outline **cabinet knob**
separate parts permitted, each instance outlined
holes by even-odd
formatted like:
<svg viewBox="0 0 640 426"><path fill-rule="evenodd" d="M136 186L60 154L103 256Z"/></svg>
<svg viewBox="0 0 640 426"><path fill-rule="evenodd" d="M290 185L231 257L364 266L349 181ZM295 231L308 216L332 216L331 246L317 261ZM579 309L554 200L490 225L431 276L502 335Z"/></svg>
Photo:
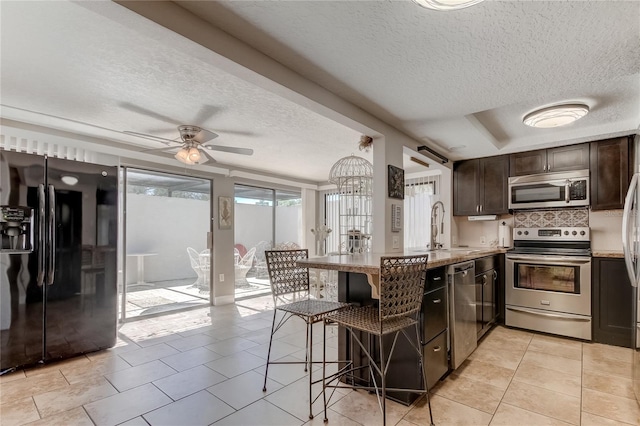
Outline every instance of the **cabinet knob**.
<svg viewBox="0 0 640 426"><path fill-rule="evenodd" d="M433 349L434 352L438 352L441 351L442 347L441 349L441 346L435 346Z"/></svg>
<svg viewBox="0 0 640 426"><path fill-rule="evenodd" d="M437 277L433 277L433 281L439 281L443 278L439 276L438 276Z"/></svg>
<svg viewBox="0 0 640 426"><path fill-rule="evenodd" d="M435 304L437 304L441 303L441 299L434 299L431 301Z"/></svg>

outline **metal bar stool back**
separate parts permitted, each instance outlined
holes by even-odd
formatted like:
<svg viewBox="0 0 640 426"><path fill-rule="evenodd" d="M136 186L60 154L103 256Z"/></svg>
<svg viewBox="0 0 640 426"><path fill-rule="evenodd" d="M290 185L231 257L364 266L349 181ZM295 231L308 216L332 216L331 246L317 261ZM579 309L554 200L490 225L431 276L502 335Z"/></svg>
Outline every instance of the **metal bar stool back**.
<svg viewBox="0 0 640 426"><path fill-rule="evenodd" d="M329 321L334 322L348 330L351 338L351 352L354 348L353 340L367 358L367 364L354 367L353 360L327 381L326 366L323 365L323 392L325 421L327 421L327 406L326 389L344 387L337 383L331 386L331 382L350 376L350 388L363 389L376 392L379 405L383 415L383 424L386 424L386 390L420 393L426 394L430 415L431 424L433 424L429 394L421 345L418 319L423 297L428 255L419 255L415 256L382 256L380 263L379 288L379 298L377 306L365 306L337 312L328 316L325 320L325 324ZM400 333L405 337L417 354L420 364L424 389L386 389L386 373ZM369 368L368 384L355 384L364 377L352 375L363 368ZM383 336L394 333L393 342L387 356ZM370 342L371 337L377 338L378 355L373 353ZM414 327L415 341L406 333L409 327ZM361 338L358 332L364 332Z"/></svg>
<svg viewBox="0 0 640 426"><path fill-rule="evenodd" d="M313 358L312 354L313 338L313 324L323 321L326 316L330 314L350 306L349 304L315 299L311 297L308 268L297 266L296 261L308 258L308 249L298 249L294 250L273 250L265 251L265 255L274 303L274 310L263 389L266 393L266 387L269 364L303 364L309 376L309 418L313 418L312 405L314 401L312 397L312 384L321 382L322 378L313 383L312 376ZM306 352L305 361L271 361L270 357L274 334L293 316L304 319L306 326L305 348ZM277 311L283 312L282 318L276 323Z"/></svg>

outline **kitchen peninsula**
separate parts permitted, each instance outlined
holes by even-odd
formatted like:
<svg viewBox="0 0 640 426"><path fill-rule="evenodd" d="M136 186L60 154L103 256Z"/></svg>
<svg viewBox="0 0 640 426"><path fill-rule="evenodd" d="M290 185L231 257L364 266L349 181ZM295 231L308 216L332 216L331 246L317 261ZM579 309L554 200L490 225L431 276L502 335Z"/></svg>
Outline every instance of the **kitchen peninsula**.
<svg viewBox="0 0 640 426"><path fill-rule="evenodd" d="M379 296L379 280L380 258L384 256L413 255L428 254L428 266L420 321L424 324L421 328L421 342L423 358L425 362L429 387L433 387L449 370L449 323L454 320L449 318L451 310L449 304L451 288L447 278L447 266L467 262L472 263L479 259L502 259L506 249L498 248L454 248L422 252L410 251L391 253L366 253L335 255L305 259L297 262L300 266L312 268L338 271L338 300L361 306L375 304ZM388 380L387 387L420 389L422 383L417 356L406 340L401 338L397 342L387 376ZM477 305L481 306L480 311L471 312L470 327L477 319L479 326L482 322L483 308L483 284L481 279L480 285L470 288L471 300L464 299L463 303L475 310ZM339 359L351 359L358 363L363 359L358 347L351 348L349 339L345 330L339 330L338 347ZM495 263L500 276L491 289L493 306L504 306L502 286L496 283L503 281L500 265L504 265L503 259ZM398 392L388 392L389 397L409 405L418 395ZM361 380L368 380L368 373L363 369ZM476 328L472 328L474 343ZM392 347L390 341L387 347Z"/></svg>

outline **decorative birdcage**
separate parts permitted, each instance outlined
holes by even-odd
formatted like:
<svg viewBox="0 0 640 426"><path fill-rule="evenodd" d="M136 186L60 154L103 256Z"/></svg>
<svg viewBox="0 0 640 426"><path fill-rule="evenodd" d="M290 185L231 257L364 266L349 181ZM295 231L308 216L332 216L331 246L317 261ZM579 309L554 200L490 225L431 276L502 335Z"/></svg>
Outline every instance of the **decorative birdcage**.
<svg viewBox="0 0 640 426"><path fill-rule="evenodd" d="M337 185L339 196L339 224L340 252L353 253L369 252L370 248L372 229L373 166L370 162L363 158L352 155L338 160L331 168L328 181Z"/></svg>

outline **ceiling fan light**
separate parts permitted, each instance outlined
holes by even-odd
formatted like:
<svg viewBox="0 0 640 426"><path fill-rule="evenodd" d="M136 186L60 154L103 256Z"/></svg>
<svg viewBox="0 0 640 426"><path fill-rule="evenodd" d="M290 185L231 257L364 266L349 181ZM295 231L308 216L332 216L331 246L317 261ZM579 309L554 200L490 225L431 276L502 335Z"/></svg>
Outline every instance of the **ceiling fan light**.
<svg viewBox="0 0 640 426"><path fill-rule="evenodd" d="M182 148L175 154L175 158L179 161L185 164L191 165L195 163L189 159L189 152L186 148Z"/></svg>
<svg viewBox="0 0 640 426"><path fill-rule="evenodd" d="M472 6L479 3L484 0L412 0L417 4L425 8L442 11L447 11L460 9Z"/></svg>
<svg viewBox="0 0 640 426"><path fill-rule="evenodd" d="M589 107L584 104L563 104L539 109L528 114L523 119L523 123L529 126L539 128L552 128L570 124L585 116L589 111Z"/></svg>
<svg viewBox="0 0 640 426"><path fill-rule="evenodd" d="M196 163L201 160L201 155L199 151L196 147L191 147L188 152L188 156L187 157L191 162Z"/></svg>

